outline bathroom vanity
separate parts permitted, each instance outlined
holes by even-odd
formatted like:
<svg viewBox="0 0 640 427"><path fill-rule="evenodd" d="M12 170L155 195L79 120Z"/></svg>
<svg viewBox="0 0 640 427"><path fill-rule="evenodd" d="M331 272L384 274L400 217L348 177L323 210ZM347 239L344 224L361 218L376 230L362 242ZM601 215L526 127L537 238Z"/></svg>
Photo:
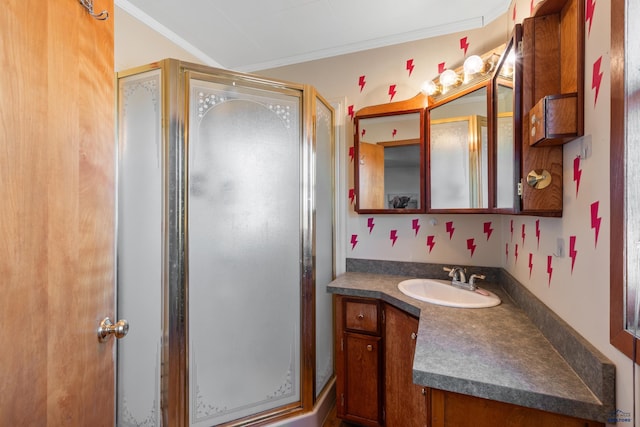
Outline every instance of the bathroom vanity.
<svg viewBox="0 0 640 427"><path fill-rule="evenodd" d="M398 290L398 283L413 276L350 271L340 276L327 287L335 295L336 311L335 332L337 388L337 413L340 418L365 426L496 426L601 426L615 409L615 371L614 365L551 312L545 313L536 299L500 269L481 286L499 295L503 303L491 308L470 309L446 307L420 301L407 296Z"/></svg>

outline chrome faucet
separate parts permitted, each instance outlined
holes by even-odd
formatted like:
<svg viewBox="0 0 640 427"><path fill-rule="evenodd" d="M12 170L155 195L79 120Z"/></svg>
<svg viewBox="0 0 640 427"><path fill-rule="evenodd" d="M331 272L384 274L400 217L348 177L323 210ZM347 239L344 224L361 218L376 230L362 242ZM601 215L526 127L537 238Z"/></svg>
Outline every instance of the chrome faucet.
<svg viewBox="0 0 640 427"><path fill-rule="evenodd" d="M486 276L479 274L472 274L469 279L468 284L466 281L466 271L464 268L455 266L450 268L446 267L442 268L449 273L449 275L452 279L451 283L453 286L468 290L473 291L477 288L476 284L476 280L483 280Z"/></svg>
<svg viewBox="0 0 640 427"><path fill-rule="evenodd" d="M465 268L455 266L450 268L448 267L444 267L443 270L449 272L448 276L452 278L452 285L457 286L461 284L465 284L466 281Z"/></svg>

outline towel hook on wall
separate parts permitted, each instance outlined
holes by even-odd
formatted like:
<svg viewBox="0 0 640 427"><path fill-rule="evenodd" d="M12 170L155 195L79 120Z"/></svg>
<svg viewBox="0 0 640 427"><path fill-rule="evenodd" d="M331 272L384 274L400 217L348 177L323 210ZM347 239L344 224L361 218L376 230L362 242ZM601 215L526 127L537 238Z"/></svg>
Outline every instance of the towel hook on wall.
<svg viewBox="0 0 640 427"><path fill-rule="evenodd" d="M101 21L106 20L109 18L109 14L107 10L104 10L98 14L94 12L93 7L93 0L79 0L79 3L86 8L89 14L94 18Z"/></svg>

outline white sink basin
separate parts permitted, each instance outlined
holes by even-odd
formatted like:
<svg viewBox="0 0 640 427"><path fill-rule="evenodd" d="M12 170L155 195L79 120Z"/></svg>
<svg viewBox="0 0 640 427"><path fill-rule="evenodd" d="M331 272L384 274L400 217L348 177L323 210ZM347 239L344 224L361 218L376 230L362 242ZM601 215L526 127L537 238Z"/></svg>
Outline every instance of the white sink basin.
<svg viewBox="0 0 640 427"><path fill-rule="evenodd" d="M484 308L498 305L502 302L499 297L493 293L484 289L478 289L475 291L469 291L452 286L450 280L430 279L411 279L400 282L398 285L399 290L404 294L410 297L423 301L444 306L463 308Z"/></svg>

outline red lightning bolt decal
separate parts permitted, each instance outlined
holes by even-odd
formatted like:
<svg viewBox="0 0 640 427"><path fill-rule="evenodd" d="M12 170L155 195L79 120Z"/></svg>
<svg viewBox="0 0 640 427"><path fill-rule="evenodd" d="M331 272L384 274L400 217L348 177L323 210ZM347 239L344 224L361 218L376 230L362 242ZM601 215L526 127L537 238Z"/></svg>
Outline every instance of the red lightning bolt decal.
<svg viewBox="0 0 640 427"><path fill-rule="evenodd" d="M389 86L388 94L390 95L390 101L392 101L396 93L396 86L397 85L393 84Z"/></svg>
<svg viewBox="0 0 640 427"><path fill-rule="evenodd" d="M601 217L598 216L599 207L599 203L598 201L591 204L591 226L595 231L595 246L597 246L601 221Z"/></svg>
<svg viewBox="0 0 640 427"><path fill-rule="evenodd" d="M358 83L360 87L360 91L361 93L363 89L366 84L365 77L365 75L363 75L359 77L359 81Z"/></svg>
<svg viewBox="0 0 640 427"><path fill-rule="evenodd" d="M430 254L432 250L435 245L435 236L431 235L432 236L427 236L427 239L426 244L429 248L429 252Z"/></svg>
<svg viewBox="0 0 640 427"><path fill-rule="evenodd" d="M475 239L471 238L472 239L467 239L467 247L470 251L471 253L471 257L473 257L477 245L475 245Z"/></svg>
<svg viewBox="0 0 640 427"><path fill-rule="evenodd" d="M572 261L571 264L571 271L573 274L573 271L578 251L575 249L576 241L576 236L570 236L570 244L569 255Z"/></svg>
<svg viewBox="0 0 640 427"><path fill-rule="evenodd" d="M464 51L464 55L466 56L469 45L468 41L467 43L467 38L466 36L460 39L460 49Z"/></svg>
<svg viewBox="0 0 640 427"><path fill-rule="evenodd" d="M489 221L484 223L484 232L487 236L487 241L489 240L493 231L492 227L492 222Z"/></svg>
<svg viewBox="0 0 640 427"><path fill-rule="evenodd" d="M453 222L447 222L446 225L446 232L448 232L451 240L454 233L455 228L453 226Z"/></svg>
<svg viewBox="0 0 640 427"><path fill-rule="evenodd" d="M574 160L573 167L573 179L576 183L576 198L578 195L581 178L582 171L581 168L581 160L580 156L576 156Z"/></svg>
<svg viewBox="0 0 640 427"><path fill-rule="evenodd" d="M352 121L353 121L355 114L355 112L354 105L349 105L348 108L348 115Z"/></svg>
<svg viewBox="0 0 640 427"><path fill-rule="evenodd" d="M397 135L397 129L394 128L392 131L392 139L396 137L395 136Z"/></svg>
<svg viewBox="0 0 640 427"><path fill-rule="evenodd" d="M510 223L511 240L512 241L513 241L514 225L514 220L511 220Z"/></svg>
<svg viewBox="0 0 640 427"><path fill-rule="evenodd" d="M528 277L532 278L531 277L533 266L533 255L531 252L529 255L529 264L530 276Z"/></svg>
<svg viewBox="0 0 640 427"><path fill-rule="evenodd" d="M409 74L410 77L414 69L414 60L412 59L408 59L406 62L406 69L408 70Z"/></svg>
<svg viewBox="0 0 640 427"><path fill-rule="evenodd" d="M516 21L516 16L517 16L516 12L517 8L515 7L518 6L514 4L514 6L512 16L512 21Z"/></svg>
<svg viewBox="0 0 640 427"><path fill-rule="evenodd" d="M593 19L596 3L595 0L586 0L586 5L585 18L589 23L589 28L588 33L590 37L590 33Z"/></svg>
<svg viewBox="0 0 640 427"><path fill-rule="evenodd" d="M602 56L597 59L593 65L592 87L595 91L594 108L597 103L599 92L603 74L600 70L602 60Z"/></svg>
<svg viewBox="0 0 640 427"><path fill-rule="evenodd" d="M412 227L414 231L415 229L415 235L416 237L418 233L420 228L419 219L413 219L412 222Z"/></svg>
<svg viewBox="0 0 640 427"><path fill-rule="evenodd" d="M518 248L519 249L517 242L515 245L515 255L514 253L515 258L515 262L517 262L519 254Z"/></svg>
<svg viewBox="0 0 640 427"><path fill-rule="evenodd" d="M372 217L368 218L368 226L369 230L370 235L375 225L374 223L374 219L375 218Z"/></svg>
<svg viewBox="0 0 640 427"><path fill-rule="evenodd" d="M349 189L349 194L350 204L353 204L355 200L355 190L356 189L353 188Z"/></svg>
<svg viewBox="0 0 640 427"><path fill-rule="evenodd" d="M350 161L353 162L355 153L354 147L352 145L349 149L348 154L349 152Z"/></svg>
<svg viewBox="0 0 640 427"><path fill-rule="evenodd" d="M521 234L522 238L522 244L524 247L526 234L525 231L525 224L522 224L522 230Z"/></svg>
<svg viewBox="0 0 640 427"><path fill-rule="evenodd" d="M392 242L392 246L394 246L396 242L398 237L397 236L397 230L391 230L390 233L390 239Z"/></svg>
<svg viewBox="0 0 640 427"><path fill-rule="evenodd" d="M354 233L351 237L351 240L352 250L354 249L358 242L357 238L359 237L355 234Z"/></svg>
<svg viewBox="0 0 640 427"><path fill-rule="evenodd" d="M539 250L540 238L540 220L536 220L536 232L535 232L537 239L537 246Z"/></svg>
<svg viewBox="0 0 640 427"><path fill-rule="evenodd" d="M445 62L442 62L438 64L438 74L440 74L446 69L445 66Z"/></svg>
<svg viewBox="0 0 640 427"><path fill-rule="evenodd" d="M548 285L550 288L550 284L551 282L553 269L552 266L552 256L548 256L547 261L547 272L549 277L548 280Z"/></svg>
<svg viewBox="0 0 640 427"><path fill-rule="evenodd" d="M365 138L364 137L366 133L366 129L362 129L361 134L361 138Z"/></svg>

